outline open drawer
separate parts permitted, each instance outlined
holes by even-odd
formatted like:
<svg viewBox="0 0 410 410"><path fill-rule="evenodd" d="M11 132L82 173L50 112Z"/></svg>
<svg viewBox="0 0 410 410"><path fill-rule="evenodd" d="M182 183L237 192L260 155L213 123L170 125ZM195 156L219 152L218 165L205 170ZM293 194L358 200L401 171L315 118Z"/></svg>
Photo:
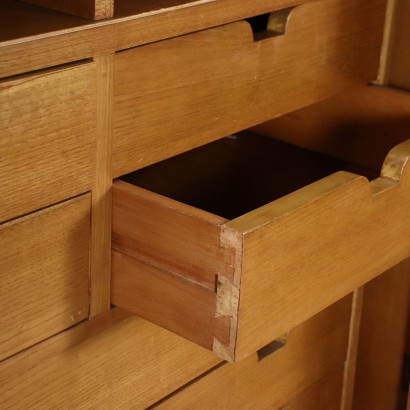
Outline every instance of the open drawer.
<svg viewBox="0 0 410 410"><path fill-rule="evenodd" d="M409 169L406 165L410 152L410 141L400 144L388 153L379 178L367 169L268 138L249 133L225 138L115 180L113 191L113 254L112 303L157 323L211 350L228 360L233 361L249 355L408 256L410 252L410 214L408 210L410 195Z"/></svg>

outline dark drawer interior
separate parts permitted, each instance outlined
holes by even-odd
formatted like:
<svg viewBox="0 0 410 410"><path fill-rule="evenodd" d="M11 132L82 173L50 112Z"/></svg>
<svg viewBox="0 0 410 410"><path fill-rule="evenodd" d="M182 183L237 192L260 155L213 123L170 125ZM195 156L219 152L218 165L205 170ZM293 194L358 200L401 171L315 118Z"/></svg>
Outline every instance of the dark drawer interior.
<svg viewBox="0 0 410 410"><path fill-rule="evenodd" d="M227 137L124 176L123 180L151 191L229 219L235 218L340 170L349 171L363 175L370 179L376 178L378 173L372 170L357 166L348 162L317 153L269 138L247 132Z"/></svg>

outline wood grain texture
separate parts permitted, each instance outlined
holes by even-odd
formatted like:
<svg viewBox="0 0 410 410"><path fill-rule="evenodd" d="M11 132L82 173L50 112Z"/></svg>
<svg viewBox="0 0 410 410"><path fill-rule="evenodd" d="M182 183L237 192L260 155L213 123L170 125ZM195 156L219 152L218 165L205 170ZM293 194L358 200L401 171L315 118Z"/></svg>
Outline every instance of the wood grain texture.
<svg viewBox="0 0 410 410"><path fill-rule="evenodd" d="M296 396L301 393L309 386L336 370L341 373L347 350L351 302L350 295L291 331L284 347L259 362L256 353L242 362L234 365L226 364L181 390L153 407L161 409L209 409L212 402L212 408L219 409L229 409L233 408L248 409L277 409L282 408ZM339 396L342 384L342 377L339 377Z"/></svg>
<svg viewBox="0 0 410 410"><path fill-rule="evenodd" d="M93 189L92 194L92 218L91 251L90 294L90 316L92 317L110 309L110 284L111 262L111 238L112 202L111 153L112 123L112 89L113 55L108 55L95 58L97 74L97 111L96 130L97 138Z"/></svg>
<svg viewBox="0 0 410 410"><path fill-rule="evenodd" d="M371 169L380 170L388 150L407 139L410 134L410 94L385 87L363 86L354 88L334 97L254 127L253 131L286 142L358 164Z"/></svg>
<svg viewBox="0 0 410 410"><path fill-rule="evenodd" d="M38 0L23 0L23 1L43 7L50 8L50 9L94 20L98 20L106 18L112 17L114 13L114 0Z"/></svg>
<svg viewBox="0 0 410 410"><path fill-rule="evenodd" d="M94 167L95 143L95 64L89 63L24 76L0 82L0 131L1 135L0 146L0 194L2 201L0 212L0 221L6 220L89 190L92 186Z"/></svg>
<svg viewBox="0 0 410 410"><path fill-rule="evenodd" d="M402 364L405 347L410 308L410 261L408 258L365 286L362 322L360 334L356 380L354 394L353 408L358 410L370 408L375 410L394 409L398 408L400 396Z"/></svg>
<svg viewBox="0 0 410 410"><path fill-rule="evenodd" d="M408 1L404 0L395 0L393 4L390 19L387 23L389 30L388 34L387 49L385 54L384 73L382 80L384 84L401 89L410 90L410 47L408 41L410 34L410 29L408 23L410 16L410 5Z"/></svg>
<svg viewBox="0 0 410 410"><path fill-rule="evenodd" d="M407 232L409 228L410 220L405 204L409 198L410 170L407 164L410 153L410 140L394 148L389 154L384 164L381 177L369 183L364 177L342 172L335 174L285 197L225 224L227 241L243 238L242 264L237 268L241 270L241 288L236 355L238 359L258 349L266 343L325 307L408 257L410 250Z"/></svg>
<svg viewBox="0 0 410 410"><path fill-rule="evenodd" d="M285 34L254 43L250 25L244 21L184 36L123 52L117 54L115 62L114 88L113 176L118 176L256 124L323 99L360 83L364 84L376 78L380 49L384 11L384 0L372 4L331 0L325 0L296 7L290 16Z"/></svg>
<svg viewBox="0 0 410 410"><path fill-rule="evenodd" d="M0 78L28 71L92 57L196 31L243 19L252 16L318 0L257 0L245 3L241 0L195 1L182 7L180 0L164 0L160 2L149 0L132 1L132 6L127 6L128 0L121 1L125 6L120 8L118 18L91 23L83 19L24 4L13 0L3 0L0 5L0 46L2 58L0 62ZM125 9L123 14L120 9ZM16 24L10 24L11 20Z"/></svg>
<svg viewBox="0 0 410 410"><path fill-rule="evenodd" d="M137 317L129 317L117 309L109 313L79 325L13 357L0 363L0 388L3 408L80 408L84 409L145 408L220 362L218 358L205 350Z"/></svg>
<svg viewBox="0 0 410 410"><path fill-rule="evenodd" d="M164 270L172 271L176 275L189 278L199 284L211 290L215 290L216 272L226 271L232 258L228 251L220 248L220 226L226 219L210 214L164 197L139 188L123 181L115 181L113 188L113 249L120 250L122 253L137 257Z"/></svg>
<svg viewBox="0 0 410 410"><path fill-rule="evenodd" d="M5 224L0 225L0 307L2 313L0 319L0 360L32 345L77 323L88 316L89 243L90 233L90 194L81 196Z"/></svg>

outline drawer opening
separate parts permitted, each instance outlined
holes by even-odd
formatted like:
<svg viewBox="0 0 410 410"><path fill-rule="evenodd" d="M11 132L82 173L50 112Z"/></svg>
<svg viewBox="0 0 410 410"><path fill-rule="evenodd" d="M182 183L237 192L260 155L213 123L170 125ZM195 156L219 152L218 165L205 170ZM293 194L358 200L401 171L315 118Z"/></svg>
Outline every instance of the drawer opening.
<svg viewBox="0 0 410 410"><path fill-rule="evenodd" d="M291 14L295 7L290 7L292 8L288 8L268 13L263 14L246 19L246 20L251 26L254 37L254 41L260 41L269 38L274 37L285 34L287 26L288 21Z"/></svg>
<svg viewBox="0 0 410 410"><path fill-rule="evenodd" d="M288 333L286 333L286 334L279 338L274 340L257 351L258 361L261 361L266 358L270 356L276 352L281 349L286 345L288 337Z"/></svg>
<svg viewBox="0 0 410 410"><path fill-rule="evenodd" d="M377 177L375 172L335 158L320 154L266 137L247 132L224 138L124 176L122 180L145 189L225 218L233 219L238 217L340 170L355 172L365 176L370 179Z"/></svg>

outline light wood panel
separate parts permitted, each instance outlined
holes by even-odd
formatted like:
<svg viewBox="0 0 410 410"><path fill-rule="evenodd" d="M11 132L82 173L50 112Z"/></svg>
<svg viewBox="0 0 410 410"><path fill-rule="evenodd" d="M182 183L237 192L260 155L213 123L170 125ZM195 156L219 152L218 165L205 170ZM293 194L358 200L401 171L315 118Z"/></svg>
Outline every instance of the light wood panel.
<svg viewBox="0 0 410 410"><path fill-rule="evenodd" d="M385 87L364 86L354 88L334 97L267 122L254 128L255 132L345 160L373 169L381 169L387 151L399 143L407 139L410 134L410 94Z"/></svg>
<svg viewBox="0 0 410 410"><path fill-rule="evenodd" d="M339 375L338 379L339 401L341 392L343 364L346 358L349 328L351 302L352 298L349 296L291 331L287 338L285 346L259 362L256 354L241 362L234 365L227 364L206 375L153 407L161 409L227 409L235 408L246 409L277 409L282 408L296 396L304 391L309 386L336 370Z"/></svg>
<svg viewBox="0 0 410 410"><path fill-rule="evenodd" d="M112 200L111 189L112 185L111 170L111 148L112 126L112 93L113 55L96 57L95 61L97 69L97 110L96 131L97 135L95 164L92 203L91 260L90 289L90 316L92 317L110 309L110 283L111 261L111 232Z"/></svg>
<svg viewBox="0 0 410 410"><path fill-rule="evenodd" d="M96 83L94 63L87 63L18 77L0 82L0 158L0 194L2 201L0 212L0 221L6 220L89 190L92 186L94 169L96 112L95 101Z"/></svg>
<svg viewBox="0 0 410 410"><path fill-rule="evenodd" d="M117 53L115 62L114 95L113 175L116 177L269 119L318 101L360 83L365 84L376 78L379 58L384 10L384 0L371 3L336 0L325 0L296 7L290 15L285 34L255 42L250 25L244 21Z"/></svg>
<svg viewBox="0 0 410 410"><path fill-rule="evenodd" d="M353 409L359 410L368 408L374 410L394 409L398 408L400 395L402 368L410 308L410 260L407 259L365 286L362 322L360 334L356 380L354 395Z"/></svg>
<svg viewBox="0 0 410 410"><path fill-rule="evenodd" d="M71 326L88 316L89 243L90 233L90 195L88 194L15 220L0 226L0 307L1 311L0 322L0 359L7 357Z"/></svg>
<svg viewBox="0 0 410 410"><path fill-rule="evenodd" d="M0 363L0 389L3 408L80 408L84 409L145 408L220 362L216 356L156 326L136 317L129 317L118 309L75 327L13 357Z"/></svg>
<svg viewBox="0 0 410 410"><path fill-rule="evenodd" d="M97 20L112 17L114 12L114 0L39 0L23 0L23 1L62 12L90 19Z"/></svg>

